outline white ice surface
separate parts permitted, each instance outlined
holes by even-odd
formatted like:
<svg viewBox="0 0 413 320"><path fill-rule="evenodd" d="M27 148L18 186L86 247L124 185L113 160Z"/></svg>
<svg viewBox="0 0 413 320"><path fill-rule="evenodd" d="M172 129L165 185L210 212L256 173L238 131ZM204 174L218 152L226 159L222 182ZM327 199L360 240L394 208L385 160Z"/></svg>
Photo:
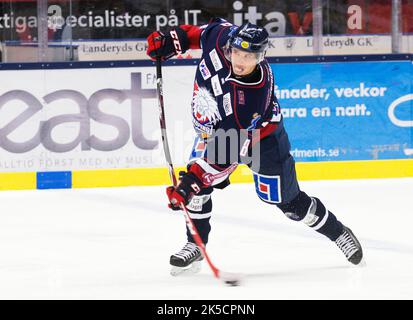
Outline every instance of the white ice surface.
<svg viewBox="0 0 413 320"><path fill-rule="evenodd" d="M224 271L241 273L246 276L240 287L227 287L215 280L206 262L198 275L183 277L169 276L169 256L185 244L185 226L183 216L167 210L163 187L145 187L33 191L0 191L0 299L409 299L413 297L413 178L398 179L302 182L300 187L309 194L320 198L337 217L354 231L364 248L366 267L355 267L348 263L335 244L301 223L288 220L277 208L261 202L257 197L252 184L238 184L214 192L214 208L208 252L215 265Z"/></svg>

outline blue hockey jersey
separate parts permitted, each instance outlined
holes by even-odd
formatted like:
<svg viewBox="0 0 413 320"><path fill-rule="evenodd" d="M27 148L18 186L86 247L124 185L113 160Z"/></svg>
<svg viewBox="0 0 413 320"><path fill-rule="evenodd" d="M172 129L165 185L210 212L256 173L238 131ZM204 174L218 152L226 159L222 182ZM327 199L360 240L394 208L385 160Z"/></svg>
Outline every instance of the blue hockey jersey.
<svg viewBox="0 0 413 320"><path fill-rule="evenodd" d="M281 121L280 108L274 93L274 80L272 71L265 58L258 66L260 75L255 82L249 83L243 82L242 78L236 79L231 72L231 63L225 58L223 49L232 33L237 27L222 19L217 19L204 27L200 39L203 53L197 68L194 85L192 104L193 125L197 133L209 136L213 134L213 130L222 129L226 130L231 129L244 130L263 129L270 123L274 124Z"/></svg>

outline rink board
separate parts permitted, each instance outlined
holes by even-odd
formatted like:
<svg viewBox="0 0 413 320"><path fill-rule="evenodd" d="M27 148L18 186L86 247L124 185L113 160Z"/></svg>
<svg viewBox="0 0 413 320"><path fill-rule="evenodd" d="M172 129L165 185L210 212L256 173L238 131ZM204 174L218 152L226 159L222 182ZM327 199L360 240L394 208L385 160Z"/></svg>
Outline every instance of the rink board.
<svg viewBox="0 0 413 320"><path fill-rule="evenodd" d="M128 61L124 62L108 62L1 65L0 92L0 189L37 189L98 187L170 184L160 140L155 70L151 61ZM284 120L292 146L291 152L296 160L299 180L351 179L405 177L413 177L413 122L412 55L393 56L372 56L277 58L269 59L275 74L276 92L283 110ZM192 97L192 83L197 60L175 61L167 62L163 70L165 104L169 143L174 163L178 169L182 169L192 148L194 136L189 109ZM240 167L231 177L232 182L252 182L249 168Z"/></svg>
<svg viewBox="0 0 413 320"><path fill-rule="evenodd" d="M136 186L140 185L145 186L164 185L171 184L167 168L136 168L133 169L93 170L89 171L77 171L71 172L71 177L67 187L63 186L61 180L45 182L43 187L38 187L43 181L39 182L39 177L38 173L0 173L0 190L46 189L67 188L119 187L126 186ZM296 164L297 173L299 181L314 180L368 179L371 178L392 178L413 177L413 160L378 160L374 161L312 162L302 162ZM247 166L239 166L231 176L231 183L249 183L253 182L251 172ZM175 168L176 174L185 167Z"/></svg>

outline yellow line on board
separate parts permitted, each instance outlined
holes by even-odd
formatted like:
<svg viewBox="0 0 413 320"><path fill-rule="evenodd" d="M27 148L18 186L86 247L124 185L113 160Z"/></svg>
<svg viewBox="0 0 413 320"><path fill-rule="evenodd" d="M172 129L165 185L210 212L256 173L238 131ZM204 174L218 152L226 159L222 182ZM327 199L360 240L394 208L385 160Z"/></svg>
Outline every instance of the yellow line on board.
<svg viewBox="0 0 413 320"><path fill-rule="evenodd" d="M413 159L406 160L386 160L364 161L311 162L305 163L301 162L296 164L298 180L320 180L353 179L386 178L409 177L413 177ZM73 172L73 182L72 184L74 188L89 187L108 187L140 185L163 185L170 184L169 174L167 168L136 168L134 169L98 170L94 171L81 171ZM253 182L252 173L248 167L241 165L233 172L230 179L232 183ZM175 168L176 174L181 170L185 167Z"/></svg>
<svg viewBox="0 0 413 320"><path fill-rule="evenodd" d="M413 159L404 159L402 160L381 160L359 161L315 162L302 162L296 164L298 180L318 180L351 179L388 178L413 177ZM76 171L72 172L72 188L111 187L134 186L150 186L171 184L167 168L159 167L161 168L144 168ZM0 190L9 190L36 189L36 172L23 173L0 173ZM251 172L248 167L241 165L235 170L230 179L232 183L249 182L253 181ZM177 176L180 170L184 170L184 167L175 168Z"/></svg>
<svg viewBox="0 0 413 320"><path fill-rule="evenodd" d="M324 162L302 162L296 164L298 179L301 180L324 180L347 179L359 179L384 178L413 177L413 159L401 159L399 160L380 160L358 161L346 161Z"/></svg>
<svg viewBox="0 0 413 320"><path fill-rule="evenodd" d="M0 190L21 190L36 189L36 172L14 172L10 173L0 173Z"/></svg>
<svg viewBox="0 0 413 320"><path fill-rule="evenodd" d="M169 184L169 176L167 168L134 168L132 169L116 169L108 170L74 171L72 174L72 188L105 187L135 186L138 185L147 186Z"/></svg>

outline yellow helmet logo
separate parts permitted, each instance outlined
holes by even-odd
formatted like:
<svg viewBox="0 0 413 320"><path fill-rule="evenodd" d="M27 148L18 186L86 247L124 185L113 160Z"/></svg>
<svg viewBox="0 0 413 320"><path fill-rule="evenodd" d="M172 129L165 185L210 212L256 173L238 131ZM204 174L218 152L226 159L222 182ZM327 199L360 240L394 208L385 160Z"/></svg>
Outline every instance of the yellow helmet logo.
<svg viewBox="0 0 413 320"><path fill-rule="evenodd" d="M242 41L241 43L241 47L245 49L247 49L249 47L249 43L245 41Z"/></svg>

